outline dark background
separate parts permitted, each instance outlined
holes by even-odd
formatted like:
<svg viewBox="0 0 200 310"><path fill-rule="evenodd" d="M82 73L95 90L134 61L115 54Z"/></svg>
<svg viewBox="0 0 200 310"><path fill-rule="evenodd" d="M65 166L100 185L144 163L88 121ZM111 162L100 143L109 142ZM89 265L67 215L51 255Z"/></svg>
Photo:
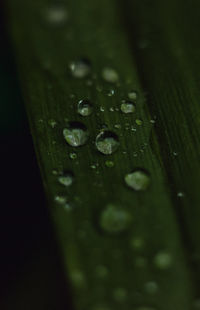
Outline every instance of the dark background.
<svg viewBox="0 0 200 310"><path fill-rule="evenodd" d="M0 2L0 146L1 170L0 168L1 184L1 194L0 198L1 208L0 235L1 241L0 290L0 309L28 310L35 309L51 310L52 309L65 309L69 308L69 299L66 295L66 285L64 280L53 231L46 206L42 184L36 160L31 137L23 104L23 100L20 91L15 64L14 54L10 40L7 34L4 12L2 2Z"/></svg>

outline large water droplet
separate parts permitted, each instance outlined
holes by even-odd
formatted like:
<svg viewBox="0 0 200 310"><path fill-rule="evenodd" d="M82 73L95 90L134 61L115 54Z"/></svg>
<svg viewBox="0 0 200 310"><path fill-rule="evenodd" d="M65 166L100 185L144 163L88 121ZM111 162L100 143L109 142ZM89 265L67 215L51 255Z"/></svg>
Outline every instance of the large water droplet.
<svg viewBox="0 0 200 310"><path fill-rule="evenodd" d="M118 73L113 69L109 67L107 67L103 69L102 72L102 76L104 80L111 83L115 83L118 82L119 78Z"/></svg>
<svg viewBox="0 0 200 310"><path fill-rule="evenodd" d="M172 258L170 253L166 252L160 252L156 254L154 258L154 263L157 268L162 269L167 269L171 266L172 262Z"/></svg>
<svg viewBox="0 0 200 310"><path fill-rule="evenodd" d="M58 179L59 183L67 187L71 185L72 185L74 177L72 173L71 172L67 172L64 174L59 176Z"/></svg>
<svg viewBox="0 0 200 310"><path fill-rule="evenodd" d="M130 113L134 113L135 111L135 106L133 102L129 101L124 101L121 105L121 111L126 114Z"/></svg>
<svg viewBox="0 0 200 310"><path fill-rule="evenodd" d="M89 75L89 74L91 71L91 66L90 61L86 59L84 59L80 60L74 61L70 63L69 67L71 71L72 76L76 78L84 78Z"/></svg>
<svg viewBox="0 0 200 310"><path fill-rule="evenodd" d="M150 178L146 171L141 170L137 170L133 172L126 175L125 177L125 181L128 186L137 191L143 191L147 189L149 187L150 183Z"/></svg>
<svg viewBox="0 0 200 310"><path fill-rule="evenodd" d="M96 140L96 146L98 150L102 153L106 155L110 155L111 154L117 150L119 146L118 136L114 133L110 131L103 131L97 135Z"/></svg>
<svg viewBox="0 0 200 310"><path fill-rule="evenodd" d="M74 153L70 153L69 155L70 159L74 160L75 159L77 158L77 154L73 152Z"/></svg>
<svg viewBox="0 0 200 310"><path fill-rule="evenodd" d="M69 124L67 129L66 127L63 131L63 134L66 141L69 145L76 147L78 147L85 144L88 139L89 135L89 134L86 127L82 123L76 122L72 122L70 123Z"/></svg>
<svg viewBox="0 0 200 310"><path fill-rule="evenodd" d="M61 26L65 24L68 19L68 12L64 6L62 5L58 5L58 4L56 5L52 5L46 8L43 12L44 17L46 22L50 25L55 26Z"/></svg>
<svg viewBox="0 0 200 310"><path fill-rule="evenodd" d="M91 115L93 108L89 100L80 100L78 103L78 109L77 109L79 114L82 116L87 116Z"/></svg>
<svg viewBox="0 0 200 310"><path fill-rule="evenodd" d="M130 225L132 218L131 214L125 209L121 207L111 204L110 204L106 206L106 207L102 212L100 218L100 225L102 229L106 232L113 234L122 232L128 229Z"/></svg>

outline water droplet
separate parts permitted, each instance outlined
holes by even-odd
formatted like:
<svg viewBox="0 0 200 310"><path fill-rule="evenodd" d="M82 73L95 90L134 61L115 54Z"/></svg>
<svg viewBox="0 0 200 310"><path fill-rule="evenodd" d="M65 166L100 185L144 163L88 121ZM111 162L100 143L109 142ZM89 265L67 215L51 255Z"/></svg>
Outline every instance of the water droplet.
<svg viewBox="0 0 200 310"><path fill-rule="evenodd" d="M132 219L131 215L128 211L121 207L112 204L108 204L101 214L100 219L100 225L101 227L105 232L113 234L122 232L128 229L130 225Z"/></svg>
<svg viewBox="0 0 200 310"><path fill-rule="evenodd" d="M150 183L150 178L146 171L141 170L137 170L131 173L127 174L126 173L125 180L126 184L133 189L137 191L142 191L146 190L149 187Z"/></svg>
<svg viewBox="0 0 200 310"><path fill-rule="evenodd" d="M135 121L138 126L141 126L143 123L144 122L140 119L136 119L136 121Z"/></svg>
<svg viewBox="0 0 200 310"><path fill-rule="evenodd" d="M113 167L114 167L114 162L113 161L109 161L109 160L105 162L106 167L110 168Z"/></svg>
<svg viewBox="0 0 200 310"><path fill-rule="evenodd" d="M105 111L104 107L101 106L100 109L101 112L104 112Z"/></svg>
<svg viewBox="0 0 200 310"><path fill-rule="evenodd" d="M114 89L110 89L112 90L109 90L107 94L109 97L113 96L115 92Z"/></svg>
<svg viewBox="0 0 200 310"><path fill-rule="evenodd" d="M60 195L56 195L54 199L57 204L61 206L68 211L69 210L71 210L71 207L69 203L68 204L68 200L66 196Z"/></svg>
<svg viewBox="0 0 200 310"><path fill-rule="evenodd" d="M128 98L134 101L136 100L138 96L136 91L133 90L128 93Z"/></svg>
<svg viewBox="0 0 200 310"><path fill-rule="evenodd" d="M124 101L121 105L121 111L126 114L130 113L134 113L135 111L135 106L133 102L129 101Z"/></svg>
<svg viewBox="0 0 200 310"><path fill-rule="evenodd" d="M177 197L182 198L186 195L182 192L178 192L177 195Z"/></svg>
<svg viewBox="0 0 200 310"><path fill-rule="evenodd" d="M63 185L67 187L71 185L72 185L74 177L72 173L71 172L67 172L63 175L60 175L58 178L58 182Z"/></svg>
<svg viewBox="0 0 200 310"><path fill-rule="evenodd" d="M118 82L119 78L118 73L113 69L109 67L105 67L107 68L104 68L102 72L102 76L104 80L111 83L115 83Z"/></svg>
<svg viewBox="0 0 200 310"><path fill-rule="evenodd" d="M116 134L110 131L103 131L99 133L96 138L96 146L99 152L100 152L106 155L110 155L111 154L117 150L119 146L119 143L118 138Z"/></svg>
<svg viewBox="0 0 200 310"><path fill-rule="evenodd" d="M152 119L151 118L150 123L155 124L156 122L156 120Z"/></svg>
<svg viewBox="0 0 200 310"><path fill-rule="evenodd" d="M113 298L114 298L116 302L120 302L120 303L125 301L127 298L127 291L123 288L116 288L113 293Z"/></svg>
<svg viewBox="0 0 200 310"><path fill-rule="evenodd" d="M74 160L75 159L77 158L77 154L73 152L74 153L70 153L69 155L70 159Z"/></svg>
<svg viewBox="0 0 200 310"><path fill-rule="evenodd" d="M87 116L91 115L91 114L93 110L93 108L89 100L80 100L78 103L78 113L83 116Z"/></svg>
<svg viewBox="0 0 200 310"><path fill-rule="evenodd" d="M172 262L172 258L170 254L171 253L165 252L159 252L159 254L158 252L154 258L154 263L157 268L162 269L167 269L171 266Z"/></svg>
<svg viewBox="0 0 200 310"><path fill-rule="evenodd" d="M89 135L87 130L85 126L81 123L76 122L72 122L68 124L68 128L66 128L63 130L63 134L66 141L70 146L78 147L85 144L88 139Z"/></svg>
<svg viewBox="0 0 200 310"><path fill-rule="evenodd" d="M109 108L110 112L114 112L114 108L112 107Z"/></svg>
<svg viewBox="0 0 200 310"><path fill-rule="evenodd" d="M153 294L157 293L158 289L158 286L156 282L152 281L145 283L144 288L144 290L147 291L145 292L149 294Z"/></svg>
<svg viewBox="0 0 200 310"><path fill-rule="evenodd" d="M68 19L68 12L64 6L60 5L53 5L51 6L50 6L43 11L43 14L46 22L51 25L54 26L61 26L65 24Z"/></svg>
<svg viewBox="0 0 200 310"><path fill-rule="evenodd" d="M102 265L98 265L100 266L97 266L95 272L97 277L102 278L102 279L107 277L108 273L108 271L106 267Z"/></svg>
<svg viewBox="0 0 200 310"><path fill-rule="evenodd" d="M57 123L54 119L50 119L48 122L49 125L53 128L55 128L57 124Z"/></svg>
<svg viewBox="0 0 200 310"><path fill-rule="evenodd" d="M176 158L178 156L178 152L175 152L174 150L173 154Z"/></svg>
<svg viewBox="0 0 200 310"><path fill-rule="evenodd" d="M84 59L80 60L74 61L70 63L69 67L71 71L72 76L76 78L84 78L89 75L89 74L91 71L91 66L90 61L86 59Z"/></svg>

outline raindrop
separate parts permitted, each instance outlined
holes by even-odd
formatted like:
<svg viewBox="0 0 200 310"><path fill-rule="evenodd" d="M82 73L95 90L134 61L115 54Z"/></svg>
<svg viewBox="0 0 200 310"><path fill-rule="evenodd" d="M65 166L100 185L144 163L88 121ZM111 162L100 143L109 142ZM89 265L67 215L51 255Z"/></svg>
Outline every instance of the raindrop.
<svg viewBox="0 0 200 310"><path fill-rule="evenodd" d="M103 106L100 106L100 111L102 112L106 111L105 110Z"/></svg>
<svg viewBox="0 0 200 310"><path fill-rule="evenodd" d="M82 116L87 116L91 115L93 108L89 100L80 100L78 103L78 109L77 109L79 114Z"/></svg>
<svg viewBox="0 0 200 310"><path fill-rule="evenodd" d="M176 197L183 198L185 194L182 192L178 192L177 195L178 196Z"/></svg>
<svg viewBox="0 0 200 310"><path fill-rule="evenodd" d="M84 78L89 75L89 74L91 71L91 64L89 60L85 59L81 59L81 60L74 61L70 63L69 67L71 71L72 76L76 78Z"/></svg>
<svg viewBox="0 0 200 310"><path fill-rule="evenodd" d="M105 162L106 167L110 168L114 167L114 162L113 161L109 161L109 160Z"/></svg>
<svg viewBox="0 0 200 310"><path fill-rule="evenodd" d="M58 178L58 182L63 185L67 187L71 185L72 185L74 177L72 173L71 172L67 172L64 174L59 176Z"/></svg>
<svg viewBox="0 0 200 310"><path fill-rule="evenodd" d="M112 107L110 107L109 110L110 112L114 112L114 108Z"/></svg>
<svg viewBox="0 0 200 310"><path fill-rule="evenodd" d="M165 252L160 252L156 254L154 258L154 263L157 268L162 269L167 269L171 266L172 262L172 258L170 254L171 253Z"/></svg>
<svg viewBox="0 0 200 310"><path fill-rule="evenodd" d="M135 106L133 102L129 101L124 101L121 105L121 111L126 114L130 113L134 113L135 111Z"/></svg>
<svg viewBox="0 0 200 310"><path fill-rule="evenodd" d="M115 124L114 127L118 129L121 129L121 125L119 124Z"/></svg>
<svg viewBox="0 0 200 310"><path fill-rule="evenodd" d="M75 159L77 158L77 154L73 152L74 153L70 153L69 155L70 159L74 160Z"/></svg>
<svg viewBox="0 0 200 310"><path fill-rule="evenodd" d="M121 207L112 204L108 204L104 210L102 212L100 218L100 226L105 232L113 234L119 233L124 231L128 229L130 225L132 218L131 214L128 211Z"/></svg>
<svg viewBox="0 0 200 310"><path fill-rule="evenodd" d="M114 83L118 82L119 78L118 73L113 69L109 67L107 67L103 69L102 74L103 79L107 82Z"/></svg>
<svg viewBox="0 0 200 310"><path fill-rule="evenodd" d="M136 121L135 121L138 126L141 126L143 123L144 122L140 119L136 119Z"/></svg>
<svg viewBox="0 0 200 310"><path fill-rule="evenodd" d="M81 123L77 122L71 122L68 124L68 128L66 128L63 130L63 134L66 141L70 146L78 147L85 144L88 139L89 135L86 126Z"/></svg>
<svg viewBox="0 0 200 310"><path fill-rule="evenodd" d="M111 154L117 150L119 146L119 143L118 138L116 134L110 131L103 131L99 133L96 138L96 146L99 152L100 152L106 155L110 155Z"/></svg>
<svg viewBox="0 0 200 310"><path fill-rule="evenodd" d="M128 93L128 98L131 100L135 101L136 100L138 96L136 91L133 90Z"/></svg>
<svg viewBox="0 0 200 310"><path fill-rule="evenodd" d="M61 195L57 195L56 197L55 195L54 201L59 205L63 207L65 208L63 209L70 210L71 208L71 207L69 203L68 204L68 200L66 196Z"/></svg>
<svg viewBox="0 0 200 310"><path fill-rule="evenodd" d="M110 89L112 90L109 90L107 94L109 97L113 96L115 92L114 89Z"/></svg>
<svg viewBox="0 0 200 310"><path fill-rule="evenodd" d="M158 286L156 282L152 281L145 283L144 288L144 290L147 291L145 292L149 294L153 294L157 293L158 289Z"/></svg>
<svg viewBox="0 0 200 310"><path fill-rule="evenodd" d="M65 24L68 19L68 12L64 6L60 5L52 5L54 6L50 6L43 11L43 14L46 22L51 25L56 26L61 26Z"/></svg>
<svg viewBox="0 0 200 310"><path fill-rule="evenodd" d="M150 183L150 178L147 172L146 172L142 170L135 170L134 172L127 174L126 173L125 180L126 184L133 189L137 191L143 191L147 189L149 187Z"/></svg>

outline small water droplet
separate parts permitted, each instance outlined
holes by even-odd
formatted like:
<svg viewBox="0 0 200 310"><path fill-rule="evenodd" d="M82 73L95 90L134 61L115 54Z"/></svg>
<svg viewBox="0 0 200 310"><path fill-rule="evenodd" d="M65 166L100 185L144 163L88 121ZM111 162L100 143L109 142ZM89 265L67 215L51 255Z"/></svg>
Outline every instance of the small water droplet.
<svg viewBox="0 0 200 310"><path fill-rule="evenodd" d="M153 281L150 281L146 283L145 282L144 289L146 292L146 293L150 294L154 294L157 293L158 289L158 287L157 283Z"/></svg>
<svg viewBox="0 0 200 310"><path fill-rule="evenodd" d="M138 126L141 126L143 123L144 122L140 119L136 119L136 121L135 121Z"/></svg>
<svg viewBox="0 0 200 310"><path fill-rule="evenodd" d="M103 79L107 82L114 83L118 82L119 78L118 73L113 69L109 67L107 67L102 70L102 75Z"/></svg>
<svg viewBox="0 0 200 310"><path fill-rule="evenodd" d="M114 89L110 89L112 90L109 90L107 94L109 97L113 96L115 92Z"/></svg>
<svg viewBox="0 0 200 310"><path fill-rule="evenodd" d="M111 154L117 150L119 146L119 143L118 138L116 134L110 131L103 131L99 133L96 138L96 146L99 152L100 152L106 155L110 155Z"/></svg>
<svg viewBox="0 0 200 310"><path fill-rule="evenodd" d="M102 112L106 111L105 110L103 106L100 106L100 111Z"/></svg>
<svg viewBox="0 0 200 310"><path fill-rule="evenodd" d="M57 124L57 123L54 119L50 119L48 122L49 125L53 128L55 128Z"/></svg>
<svg viewBox="0 0 200 310"><path fill-rule="evenodd" d="M114 167L114 162L109 160L105 162L106 167L110 168Z"/></svg>
<svg viewBox="0 0 200 310"><path fill-rule="evenodd" d="M70 159L74 160L75 159L77 158L77 154L73 152L74 153L70 153L69 155Z"/></svg>
<svg viewBox="0 0 200 310"><path fill-rule="evenodd" d="M69 67L71 71L72 76L76 78L84 78L90 74L91 70L91 64L89 60L85 59L81 59L81 60L74 61L70 63Z"/></svg>
<svg viewBox="0 0 200 310"><path fill-rule="evenodd" d="M77 147L84 145L87 141L89 136L89 134L86 128L82 123L76 122L71 122L68 124L68 128L66 128L63 130L63 134L66 141L70 146Z"/></svg>
<svg viewBox="0 0 200 310"><path fill-rule="evenodd" d="M120 303L125 301L127 298L127 291L123 288L116 288L113 292L113 297L116 302L120 302Z"/></svg>
<svg viewBox="0 0 200 310"><path fill-rule="evenodd" d="M80 100L78 103L78 109L77 109L79 114L82 116L87 116L91 115L91 114L93 110L93 108L89 100Z"/></svg>
<svg viewBox="0 0 200 310"><path fill-rule="evenodd" d="M176 158L178 156L178 152L175 152L174 150L173 154Z"/></svg>
<svg viewBox="0 0 200 310"><path fill-rule="evenodd" d="M151 118L150 123L155 124L156 122L156 120L152 119Z"/></svg>
<svg viewBox="0 0 200 310"><path fill-rule="evenodd" d="M65 24L68 19L68 12L64 6L60 5L56 4L58 5L53 5L48 7L43 11L43 15L45 19L45 20L49 25L56 26L61 26Z"/></svg>
<svg viewBox="0 0 200 310"><path fill-rule="evenodd" d="M105 232L113 234L122 232L128 229L130 225L132 218L131 214L125 209L121 207L112 204L108 204L104 210L102 212L100 218L100 226Z"/></svg>
<svg viewBox="0 0 200 310"><path fill-rule="evenodd" d="M109 110L110 112L114 112L114 108L112 107L110 107Z"/></svg>
<svg viewBox="0 0 200 310"><path fill-rule="evenodd" d="M71 172L67 172L64 174L59 176L58 178L58 182L63 185L67 187L71 185L72 185L74 177L72 173Z"/></svg>
<svg viewBox="0 0 200 310"><path fill-rule="evenodd" d="M129 101L124 101L121 105L121 111L126 114L130 113L134 113L135 111L135 106L133 102Z"/></svg>
<svg viewBox="0 0 200 310"><path fill-rule="evenodd" d="M171 253L165 252L160 252L156 254L154 258L154 263L157 268L162 269L167 269L171 266L172 262L172 258L170 254Z"/></svg>
<svg viewBox="0 0 200 310"><path fill-rule="evenodd" d="M121 125L119 124L115 124L114 127L118 129L121 129Z"/></svg>
<svg viewBox="0 0 200 310"><path fill-rule="evenodd" d="M136 91L133 90L128 93L128 98L131 100L135 101L136 100L138 96Z"/></svg>
<svg viewBox="0 0 200 310"><path fill-rule="evenodd" d="M150 183L150 178L147 172L146 172L142 170L135 170L134 172L127 174L126 173L125 180L126 184L133 189L137 191L143 191L147 189L149 187Z"/></svg>
<svg viewBox="0 0 200 310"><path fill-rule="evenodd" d="M68 197L64 196L57 195L57 197L56 195L54 199L58 204L63 205L67 202L67 198Z"/></svg>
<svg viewBox="0 0 200 310"><path fill-rule="evenodd" d="M178 192L177 195L177 197L182 198L186 195L182 192Z"/></svg>

